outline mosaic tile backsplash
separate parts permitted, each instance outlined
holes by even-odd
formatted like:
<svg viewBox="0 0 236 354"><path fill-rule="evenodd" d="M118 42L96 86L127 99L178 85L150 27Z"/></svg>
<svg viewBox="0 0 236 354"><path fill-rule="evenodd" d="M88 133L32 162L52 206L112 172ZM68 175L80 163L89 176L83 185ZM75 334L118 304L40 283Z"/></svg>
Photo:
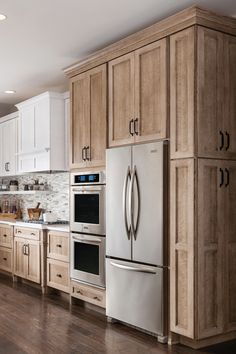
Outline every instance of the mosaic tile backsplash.
<svg viewBox="0 0 236 354"><path fill-rule="evenodd" d="M20 201L22 212L22 218L28 218L27 208L32 208L36 207L37 203L40 202L40 207L47 211L51 211L56 214L59 220L69 220L69 173L64 172L62 173L54 173L30 174L19 176L15 176L11 178L3 178L4 181L17 180L19 185L19 190L24 190L24 184L33 184L36 179L43 184L47 183L48 187L48 191L37 191L36 194L28 195L1 195L0 198L1 204L6 198L12 202L15 200Z"/></svg>

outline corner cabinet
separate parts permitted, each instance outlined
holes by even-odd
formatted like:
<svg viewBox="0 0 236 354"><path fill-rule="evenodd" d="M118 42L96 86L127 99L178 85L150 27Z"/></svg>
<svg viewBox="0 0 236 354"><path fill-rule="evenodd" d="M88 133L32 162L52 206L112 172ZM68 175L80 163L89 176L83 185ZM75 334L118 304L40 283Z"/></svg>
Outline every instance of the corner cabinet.
<svg viewBox="0 0 236 354"><path fill-rule="evenodd" d="M18 173L43 171L54 170L65 170L65 104L63 94L47 92L16 105L19 111L18 145Z"/></svg>
<svg viewBox="0 0 236 354"><path fill-rule="evenodd" d="M167 39L163 39L143 47L135 51L120 57L109 62L109 147L113 146L167 138L168 134L167 113L168 102L167 95Z"/></svg>
<svg viewBox="0 0 236 354"><path fill-rule="evenodd" d="M70 168L76 168L93 167L105 165L105 150L107 146L107 73L106 64L104 64L86 72L78 75L71 79L70 86L71 105L70 144Z"/></svg>
<svg viewBox="0 0 236 354"><path fill-rule="evenodd" d="M208 158L236 159L236 68L235 64L236 60L236 37L203 27L198 26L186 29L175 34L170 37L170 118L171 158L201 157Z"/></svg>

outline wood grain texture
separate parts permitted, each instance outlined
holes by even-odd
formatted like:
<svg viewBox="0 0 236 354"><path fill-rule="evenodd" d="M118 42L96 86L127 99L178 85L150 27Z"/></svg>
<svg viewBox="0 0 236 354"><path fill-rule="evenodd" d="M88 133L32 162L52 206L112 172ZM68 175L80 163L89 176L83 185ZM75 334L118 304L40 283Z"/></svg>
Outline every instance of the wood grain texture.
<svg viewBox="0 0 236 354"><path fill-rule="evenodd" d="M236 35L236 21L234 18L221 16L200 8L196 6L192 6L152 25L117 42L96 52L84 59L64 69L65 74L71 77L104 63L142 47L153 42L189 27L197 24L231 34Z"/></svg>
<svg viewBox="0 0 236 354"><path fill-rule="evenodd" d="M56 260L52 259L47 259L47 285L54 288L65 292L68 293L70 292L70 286L69 267L69 263Z"/></svg>
<svg viewBox="0 0 236 354"><path fill-rule="evenodd" d="M47 235L47 257L50 258L63 261L65 262L69 262L69 234L60 232L50 231Z"/></svg>
<svg viewBox="0 0 236 354"><path fill-rule="evenodd" d="M167 109L168 105L167 86L167 68L168 62L167 53L167 39L163 39L135 51L135 114L134 118L138 120L137 129L138 135L135 135L135 142L139 142L167 138Z"/></svg>
<svg viewBox="0 0 236 354"><path fill-rule="evenodd" d="M195 152L194 140L195 126L195 109L194 105L195 99L195 28L192 27L171 36L170 39L170 137L171 159L180 158L193 157Z"/></svg>
<svg viewBox="0 0 236 354"><path fill-rule="evenodd" d="M79 282L71 281L71 287L70 292L71 296L82 300L91 303L100 307L105 308L106 306L106 293L105 289L101 289L85 284Z"/></svg>
<svg viewBox="0 0 236 354"><path fill-rule="evenodd" d="M134 117L135 114L134 109L134 53L131 53L109 62L109 69L108 73L109 77L108 85L109 89L109 97L108 101L109 113L109 147L131 143L134 141L134 137L130 134L129 127L130 122Z"/></svg>
<svg viewBox="0 0 236 354"><path fill-rule="evenodd" d="M176 333L186 336L190 338L194 338L194 159L184 159L182 160L175 160L171 161L170 178L170 330Z"/></svg>

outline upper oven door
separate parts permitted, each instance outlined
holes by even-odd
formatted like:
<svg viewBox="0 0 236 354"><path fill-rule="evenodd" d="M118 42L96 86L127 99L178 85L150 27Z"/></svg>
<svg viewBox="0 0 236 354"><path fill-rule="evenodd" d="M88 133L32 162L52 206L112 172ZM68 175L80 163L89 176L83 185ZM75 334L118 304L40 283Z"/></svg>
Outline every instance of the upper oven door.
<svg viewBox="0 0 236 354"><path fill-rule="evenodd" d="M105 235L105 185L97 185L95 186L85 186L71 187L71 230L77 232L89 233L94 234Z"/></svg>

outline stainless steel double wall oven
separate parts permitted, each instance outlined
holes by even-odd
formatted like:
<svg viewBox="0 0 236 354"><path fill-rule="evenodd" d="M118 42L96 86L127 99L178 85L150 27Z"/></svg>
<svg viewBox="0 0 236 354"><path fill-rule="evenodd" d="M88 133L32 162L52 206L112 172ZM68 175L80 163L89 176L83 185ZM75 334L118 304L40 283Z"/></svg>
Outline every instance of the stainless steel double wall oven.
<svg viewBox="0 0 236 354"><path fill-rule="evenodd" d="M105 174L103 170L96 172L80 172L71 174L70 213L71 243L71 278L102 287L105 287L105 187Z"/></svg>

